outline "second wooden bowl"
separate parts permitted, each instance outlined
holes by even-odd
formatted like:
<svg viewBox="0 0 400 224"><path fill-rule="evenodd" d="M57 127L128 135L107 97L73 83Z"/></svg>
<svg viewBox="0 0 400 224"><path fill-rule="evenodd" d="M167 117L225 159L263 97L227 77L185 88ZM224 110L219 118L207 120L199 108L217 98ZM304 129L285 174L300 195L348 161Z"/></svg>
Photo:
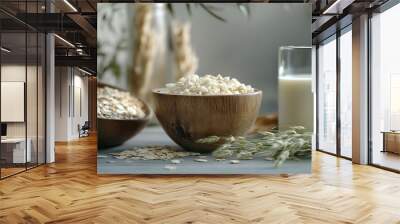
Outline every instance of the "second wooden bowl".
<svg viewBox="0 0 400 224"><path fill-rule="evenodd" d="M98 140L98 149L102 150L105 149L123 144L126 141L138 134L147 124L152 116L151 108L142 100L138 99L142 105L142 109L145 113L145 117L141 118L127 120L113 119L109 119L97 118ZM126 91L103 83L102 83L98 83L98 88L107 87L113 88L117 89L121 91Z"/></svg>
<svg viewBox="0 0 400 224"><path fill-rule="evenodd" d="M189 95L177 95L165 93L164 89L157 89L153 91L155 102L154 112L162 127L171 139L186 150L204 153L211 152L217 148L220 144L205 144L197 143L196 140L212 136L243 136L252 126L257 117L261 103L262 97L262 92L258 91L249 94L227 95L207 95L203 96Z"/></svg>

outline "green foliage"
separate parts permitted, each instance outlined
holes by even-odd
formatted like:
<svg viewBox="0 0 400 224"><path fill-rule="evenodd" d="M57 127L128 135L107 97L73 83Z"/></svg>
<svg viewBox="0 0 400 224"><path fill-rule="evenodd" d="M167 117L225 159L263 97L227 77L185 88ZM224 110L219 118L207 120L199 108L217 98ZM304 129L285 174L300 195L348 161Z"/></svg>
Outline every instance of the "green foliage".
<svg viewBox="0 0 400 224"><path fill-rule="evenodd" d="M121 67L117 60L118 54L122 51L126 49L128 45L128 41L125 37L120 37L116 42L116 45L112 51L106 52L105 47L113 46L115 44L102 40L101 42L98 37L97 46L97 55L99 63L98 64L98 74L100 78L109 70L116 78L120 78L121 74L122 74ZM120 12L121 8L115 3L111 3L109 7L105 7L101 8L99 12L100 18L98 25L103 29L108 30L108 32L113 33L117 32L113 24L114 18L118 16ZM127 30L120 30L120 32L124 32Z"/></svg>
<svg viewBox="0 0 400 224"><path fill-rule="evenodd" d="M120 77L122 73L121 68L117 60L117 56L122 50L127 49L127 40L122 38L121 38L116 41L117 45L112 52L105 52L104 47L112 45L103 41L97 41L97 55L99 59L100 63L98 63L98 73L100 78L109 70L116 78ZM106 29L112 33L116 32L115 28L113 24L114 18L118 16L120 12L121 8L115 3L111 3L109 7L102 8L99 13L100 17L99 25ZM226 22L226 19L219 15L218 11L221 11L221 8L217 6L212 4L198 3L185 3L186 10L191 17L193 9L199 7L206 11L209 15L218 20L222 22ZM238 8L245 16L250 17L250 7L248 3L235 3ZM176 14L172 3L166 3L166 8L172 17ZM172 50L171 36L168 41L169 45L169 49Z"/></svg>
<svg viewBox="0 0 400 224"><path fill-rule="evenodd" d="M191 17L192 13L192 4L195 8L199 6L201 8L211 16L218 20L222 22L226 22L226 19L219 15L217 11L221 11L221 8L214 5L202 3L185 3L186 8L187 12ZM247 17L250 17L250 7L248 3L236 3L237 7L241 13ZM173 3L166 3L166 7L169 13L173 16L175 15L175 11L173 5Z"/></svg>
<svg viewBox="0 0 400 224"><path fill-rule="evenodd" d="M215 12L214 11L211 7L206 5L203 3L199 3L200 7L204 9L207 13L218 20L223 21L221 22L226 22L226 20L222 17L220 16Z"/></svg>
<svg viewBox="0 0 400 224"><path fill-rule="evenodd" d="M235 156L238 160L252 159L255 157L261 157L267 160L273 160L275 161L274 165L278 167L282 165L286 160L311 159L311 139L312 133L306 132L305 131L304 127L296 126L284 131L272 131L258 132L255 136L241 137L224 137L212 136L197 140L196 143L213 144L223 141L224 143L213 152L213 156L218 159L226 159Z"/></svg>

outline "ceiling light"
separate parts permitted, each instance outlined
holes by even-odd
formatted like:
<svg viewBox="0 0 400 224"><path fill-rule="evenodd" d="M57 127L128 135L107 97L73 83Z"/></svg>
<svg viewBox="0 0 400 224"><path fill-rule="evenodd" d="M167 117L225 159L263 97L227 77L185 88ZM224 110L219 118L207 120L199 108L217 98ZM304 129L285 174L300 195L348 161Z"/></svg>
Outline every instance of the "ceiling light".
<svg viewBox="0 0 400 224"><path fill-rule="evenodd" d="M56 34L53 35L62 41L66 44L73 48L75 48L75 45L68 41L62 37Z"/></svg>
<svg viewBox="0 0 400 224"><path fill-rule="evenodd" d="M3 51L7 53L10 53L12 51L4 47L1 47L1 49L0 47L1 51Z"/></svg>
<svg viewBox="0 0 400 224"><path fill-rule="evenodd" d="M84 73L90 76L93 75L91 73L85 70L78 67L78 71L79 70Z"/></svg>
<svg viewBox="0 0 400 224"><path fill-rule="evenodd" d="M67 4L74 12L78 12L78 10L67 0L63 0L65 4Z"/></svg>

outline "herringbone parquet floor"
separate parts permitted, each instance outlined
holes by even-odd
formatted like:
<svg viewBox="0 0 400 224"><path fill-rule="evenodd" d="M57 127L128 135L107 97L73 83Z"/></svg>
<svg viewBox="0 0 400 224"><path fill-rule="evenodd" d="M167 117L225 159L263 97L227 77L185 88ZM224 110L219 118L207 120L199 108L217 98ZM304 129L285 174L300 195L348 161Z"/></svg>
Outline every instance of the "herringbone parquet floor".
<svg viewBox="0 0 400 224"><path fill-rule="evenodd" d="M164 223L168 224L191 223L311 223L368 223L375 224L400 223L400 175L367 166L352 165L349 161L320 153L313 153L313 175L279 176L110 176L97 176L96 171L96 157L95 138L91 137L80 141L57 145L57 163L40 167L10 178L0 181L0 223L120 223Z"/></svg>

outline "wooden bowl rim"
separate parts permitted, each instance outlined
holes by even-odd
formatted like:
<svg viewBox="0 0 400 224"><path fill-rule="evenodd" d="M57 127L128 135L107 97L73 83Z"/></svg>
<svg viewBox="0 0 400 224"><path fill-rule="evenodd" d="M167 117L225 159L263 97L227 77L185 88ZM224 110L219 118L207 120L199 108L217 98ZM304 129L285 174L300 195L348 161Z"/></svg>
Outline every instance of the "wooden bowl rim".
<svg viewBox="0 0 400 224"><path fill-rule="evenodd" d="M251 93L239 94L223 94L217 95L213 94L209 95L197 95L179 94L175 94L163 92L160 92L165 89L167 88L157 88L152 90L152 93L161 95L178 96L195 97L221 97L238 96L253 96L262 94L262 91L257 89L255 89L255 91Z"/></svg>
<svg viewBox="0 0 400 224"><path fill-rule="evenodd" d="M96 118L99 120L114 121L123 121L127 122L132 121L141 121L145 122L150 120L150 118L147 114L146 117L138 119L116 119L100 118Z"/></svg>

